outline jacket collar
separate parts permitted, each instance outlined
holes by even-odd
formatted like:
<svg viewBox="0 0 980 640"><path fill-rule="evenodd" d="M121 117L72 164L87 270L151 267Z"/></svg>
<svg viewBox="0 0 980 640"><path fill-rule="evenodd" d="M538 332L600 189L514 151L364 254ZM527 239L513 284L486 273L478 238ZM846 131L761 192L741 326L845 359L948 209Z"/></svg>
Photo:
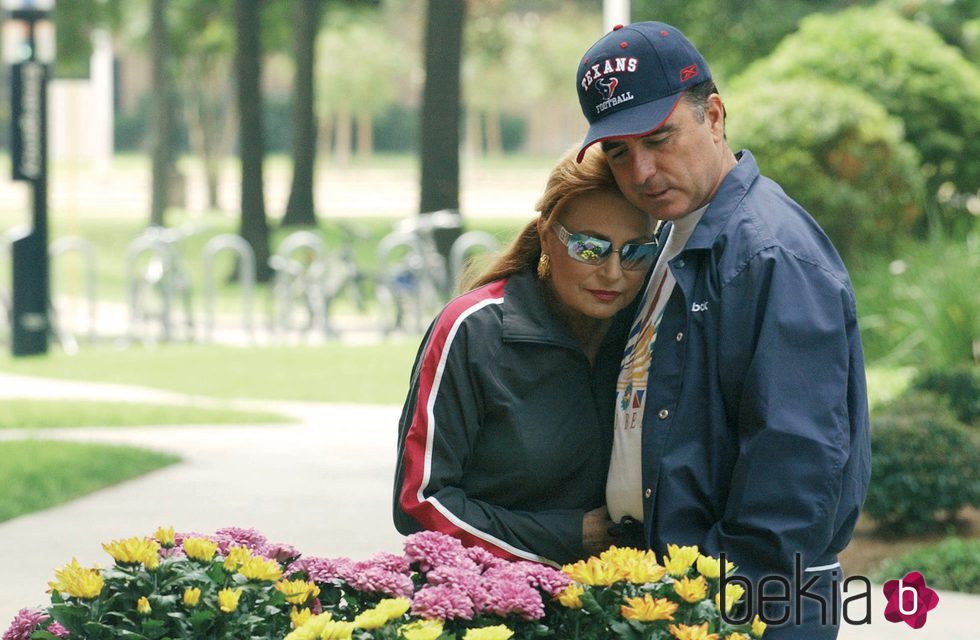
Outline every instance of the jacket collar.
<svg viewBox="0 0 980 640"><path fill-rule="evenodd" d="M547 307L538 279L532 271L521 271L510 276L505 287L504 301L502 307L503 320L502 335L503 340L544 342L577 345L565 327L551 312Z"/></svg>
<svg viewBox="0 0 980 640"><path fill-rule="evenodd" d="M743 150L736 154L738 162L724 178L715 195L685 246L683 250L700 249L710 249L717 237L725 227L733 212L745 196L750 187L759 176L759 169L751 153L747 150Z"/></svg>

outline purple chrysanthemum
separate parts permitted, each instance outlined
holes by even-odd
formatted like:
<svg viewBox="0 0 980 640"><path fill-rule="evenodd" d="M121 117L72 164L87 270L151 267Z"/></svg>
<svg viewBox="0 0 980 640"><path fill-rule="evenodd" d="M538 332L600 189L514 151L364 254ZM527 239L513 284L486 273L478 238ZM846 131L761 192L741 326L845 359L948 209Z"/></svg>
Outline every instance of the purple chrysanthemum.
<svg viewBox="0 0 980 640"><path fill-rule="evenodd" d="M60 638L69 638L70 634L69 630L63 626L58 622L54 622L47 627L46 631Z"/></svg>
<svg viewBox="0 0 980 640"><path fill-rule="evenodd" d="M19 611L15 616L10 625L3 635L1 640L30 640L31 633L38 627L38 625L48 619L48 615L40 611L24 608Z"/></svg>
<svg viewBox="0 0 980 640"><path fill-rule="evenodd" d="M328 583L336 579L346 580L350 573L350 569L353 563L348 558L326 558L314 556L303 556L290 564L284 573L288 576L301 571L305 573L308 579L318 583Z"/></svg>
<svg viewBox="0 0 980 640"><path fill-rule="evenodd" d="M404 543L405 556L412 562L418 562L420 571L427 572L436 567L441 566L472 567L475 571L478 565L466 555L464 546L459 540L445 534L433 531L423 531L408 536Z"/></svg>
<svg viewBox="0 0 980 640"><path fill-rule="evenodd" d="M353 571L345 578L348 584L359 591L370 593L381 593L393 597L411 598L414 590L414 583L409 575L402 573L398 573L374 567L358 571Z"/></svg>
<svg viewBox="0 0 980 640"><path fill-rule="evenodd" d="M471 620L475 613L473 603L469 596L461 589L450 585L423 586L415 595L412 602L411 614L427 619L449 620L456 619Z"/></svg>

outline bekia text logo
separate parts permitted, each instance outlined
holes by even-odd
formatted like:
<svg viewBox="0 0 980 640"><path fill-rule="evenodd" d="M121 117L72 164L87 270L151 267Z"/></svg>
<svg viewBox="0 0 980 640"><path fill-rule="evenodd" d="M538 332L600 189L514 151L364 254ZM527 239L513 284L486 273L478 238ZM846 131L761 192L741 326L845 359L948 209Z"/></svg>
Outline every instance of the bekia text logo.
<svg viewBox="0 0 980 640"><path fill-rule="evenodd" d="M904 622L914 629L919 629L925 625L928 612L938 606L939 596L935 591L927 587L923 575L918 572L910 572L903 578L899 580L890 580L884 584L883 590L887 603L884 615L885 619L894 623Z"/></svg>

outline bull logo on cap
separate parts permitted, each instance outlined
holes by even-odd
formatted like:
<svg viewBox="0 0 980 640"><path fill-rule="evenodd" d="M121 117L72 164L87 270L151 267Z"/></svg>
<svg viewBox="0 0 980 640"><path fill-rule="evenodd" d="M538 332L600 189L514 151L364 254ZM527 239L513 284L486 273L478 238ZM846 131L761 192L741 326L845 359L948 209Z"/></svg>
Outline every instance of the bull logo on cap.
<svg viewBox="0 0 980 640"><path fill-rule="evenodd" d="M596 84L604 100L610 99L614 94L618 83L618 79L614 77L609 78L602 78L597 81Z"/></svg>

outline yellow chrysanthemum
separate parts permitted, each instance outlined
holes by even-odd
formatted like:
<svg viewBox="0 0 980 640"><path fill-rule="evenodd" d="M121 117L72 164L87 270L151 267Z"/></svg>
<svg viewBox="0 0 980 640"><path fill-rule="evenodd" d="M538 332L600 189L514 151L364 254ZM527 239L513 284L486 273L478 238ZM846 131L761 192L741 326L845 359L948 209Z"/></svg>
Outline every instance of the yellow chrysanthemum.
<svg viewBox="0 0 980 640"><path fill-rule="evenodd" d="M676 594L682 598L685 602L692 603L697 603L706 598L707 594L707 582L703 576L698 576L693 579L685 577L673 584L673 588Z"/></svg>
<svg viewBox="0 0 980 640"><path fill-rule="evenodd" d="M89 569L81 566L74 557L69 564L55 571L56 580L48 583L51 590L57 591L64 596L86 599L94 599L100 594L104 585L104 579L100 571L96 568Z"/></svg>
<svg viewBox="0 0 980 640"><path fill-rule="evenodd" d="M443 632L443 625L442 621L436 620L421 620L405 625L399 628L399 636L405 640L437 640Z"/></svg>
<svg viewBox="0 0 980 640"><path fill-rule="evenodd" d="M175 531L174 527L165 528L161 526L156 531L153 537L165 548L172 548L175 544Z"/></svg>
<svg viewBox="0 0 980 640"><path fill-rule="evenodd" d="M383 612L388 616L389 620L393 620L398 618L405 614L411 607L411 602L405 598L387 598L381 600L374 608Z"/></svg>
<svg viewBox="0 0 980 640"><path fill-rule="evenodd" d="M750 640L749 636L738 632L734 632L726 636L725 640Z"/></svg>
<svg viewBox="0 0 980 640"><path fill-rule="evenodd" d="M624 566L626 577L628 581L634 584L646 584L660 581L667 572L666 568L653 561L647 560L637 560Z"/></svg>
<svg viewBox="0 0 980 640"><path fill-rule="evenodd" d="M369 630L383 627L390 620L383 610L371 609L362 612L356 616L352 622L356 628Z"/></svg>
<svg viewBox="0 0 980 640"><path fill-rule="evenodd" d="M350 640L355 628L353 624L349 622L339 621L328 621L318 637L322 640Z"/></svg>
<svg viewBox="0 0 980 640"><path fill-rule="evenodd" d="M513 631L504 625L495 625L486 627L478 628L468 629L463 637L464 640L507 640L513 636Z"/></svg>
<svg viewBox="0 0 980 640"><path fill-rule="evenodd" d="M209 539L201 537L190 537L184 539L182 544L184 551L188 558L204 562L209 562L213 559L218 547L217 543Z"/></svg>
<svg viewBox="0 0 980 640"><path fill-rule="evenodd" d="M683 575L697 560L701 556L697 546L686 546L668 545L668 559L665 559L664 564L672 575ZM680 573L671 572L672 568ZM680 570L683 566L683 571Z"/></svg>
<svg viewBox="0 0 980 640"><path fill-rule="evenodd" d="M314 640L319 639L326 626L332 619L331 613L323 613L318 615L313 615L287 635L284 640Z"/></svg>
<svg viewBox="0 0 980 640"><path fill-rule="evenodd" d="M261 581L278 581L282 576L282 569L278 562L274 560L257 557L251 557L242 564L238 571L239 574L250 580Z"/></svg>
<svg viewBox="0 0 980 640"><path fill-rule="evenodd" d="M625 579L625 573L623 569L605 562L595 557L591 557L586 560L569 565L565 565L562 569L571 579L582 584L593 586L608 586Z"/></svg>
<svg viewBox="0 0 980 640"><path fill-rule="evenodd" d="M276 583L275 588L283 594L288 602L295 605L301 605L307 602L310 597L315 597L319 595L320 591L314 582L301 580L282 580Z"/></svg>
<svg viewBox="0 0 980 640"><path fill-rule="evenodd" d="M158 563L160 545L156 540L135 537L101 544L103 548L119 564L139 564L144 563L149 564Z"/></svg>
<svg viewBox="0 0 980 640"><path fill-rule="evenodd" d="M138 599L136 607L138 613L142 615L149 615L152 611L150 604L147 597L143 596Z"/></svg>
<svg viewBox="0 0 980 640"><path fill-rule="evenodd" d="M725 613L729 613L733 606L742 598L745 593L745 589L741 586L737 584L726 584L725 591ZM715 601L716 607L720 612L721 608L721 593L715 595Z"/></svg>
<svg viewBox="0 0 980 640"><path fill-rule="evenodd" d="M233 589L229 588L224 588L218 592L217 596L220 611L227 613L232 613L237 610L240 598L242 594L242 589L240 588Z"/></svg>
<svg viewBox="0 0 980 640"><path fill-rule="evenodd" d="M312 616L312 611L308 608L299 609L295 606L293 606L290 612L290 619L292 624L292 628L296 629L304 625Z"/></svg>
<svg viewBox="0 0 980 640"><path fill-rule="evenodd" d="M585 591L583 587L576 583L572 583L561 592L557 597L560 604L566 608L575 609L579 609L583 606L581 598Z"/></svg>
<svg viewBox="0 0 980 640"><path fill-rule="evenodd" d="M718 640L718 633L708 634L709 627L708 622L705 622L698 626L678 625L670 625L669 630L673 637L679 640Z"/></svg>
<svg viewBox="0 0 980 640"><path fill-rule="evenodd" d="M756 615L753 619L751 623L751 633L754 637L758 638L762 637L765 630L768 625L760 619L759 615Z"/></svg>
<svg viewBox="0 0 980 640"><path fill-rule="evenodd" d="M700 555L697 560L696 566L699 573L710 579L716 579L720 577L720 559L708 556ZM734 571L736 567L731 561L726 561L726 573L730 573Z"/></svg>
<svg viewBox="0 0 980 640"><path fill-rule="evenodd" d="M201 594L201 589L194 587L187 587L183 594L183 604L190 608L196 607L200 600Z"/></svg>
<svg viewBox="0 0 980 640"><path fill-rule="evenodd" d="M627 605L621 605L621 614L624 618L647 622L663 620L673 620L673 615L679 605L665 598L653 598L650 594L646 594L642 597L625 598Z"/></svg>
<svg viewBox="0 0 980 640"><path fill-rule="evenodd" d="M237 572L241 566L252 557L251 551L247 547L239 546L235 546L228 549L223 565L224 569L230 572Z"/></svg>
<svg viewBox="0 0 980 640"><path fill-rule="evenodd" d="M600 554L599 558L603 561L613 565L626 565L638 562L652 562L656 563L656 555L653 551L647 550L640 550L635 548L611 546Z"/></svg>

